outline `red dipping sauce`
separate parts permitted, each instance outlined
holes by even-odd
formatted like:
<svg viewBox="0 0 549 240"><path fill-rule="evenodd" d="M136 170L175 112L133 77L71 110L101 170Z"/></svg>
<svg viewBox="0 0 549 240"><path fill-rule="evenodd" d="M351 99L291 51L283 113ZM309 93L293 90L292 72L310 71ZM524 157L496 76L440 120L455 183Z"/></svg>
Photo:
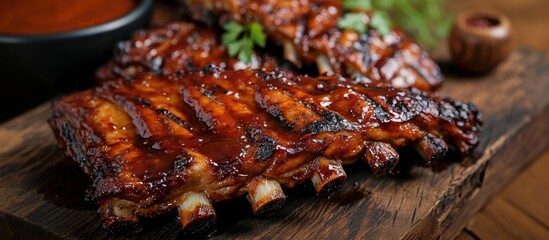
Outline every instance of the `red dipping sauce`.
<svg viewBox="0 0 549 240"><path fill-rule="evenodd" d="M137 4L137 0L0 0L0 34L26 35L56 33L70 31L93 26L110 21L123 16L131 11Z"/></svg>

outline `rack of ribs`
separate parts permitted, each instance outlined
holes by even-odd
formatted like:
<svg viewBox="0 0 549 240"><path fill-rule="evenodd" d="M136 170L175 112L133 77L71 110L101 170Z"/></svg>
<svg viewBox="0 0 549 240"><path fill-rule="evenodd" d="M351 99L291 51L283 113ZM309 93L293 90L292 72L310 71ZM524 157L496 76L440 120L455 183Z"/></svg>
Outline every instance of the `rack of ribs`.
<svg viewBox="0 0 549 240"><path fill-rule="evenodd" d="M316 64L320 73L337 73L353 78L358 81L389 84L394 87L404 88L412 86L425 91L432 91L441 85L443 78L440 70L436 63L411 39L398 29L394 29L387 36L383 36L371 27L363 34L350 30L337 29L337 24L343 13L342 1L334 0L302 0L298 1L288 0L180 0L189 16L195 20L210 24L216 23L223 25L229 21L236 21L242 23L258 22L262 25L269 39L284 47L284 58L299 66L305 63L309 65ZM363 20L365 25L370 24L371 14L366 14Z"/></svg>
<svg viewBox="0 0 549 240"><path fill-rule="evenodd" d="M92 181L90 192L99 204L99 211L105 227L112 228L139 225L139 218L156 216L174 209L178 210L182 227L190 231L210 226L217 218L212 203L226 200L246 194L254 214L269 215L282 206L285 197L282 187L291 187L310 179L318 194L332 194L347 178L342 166L363 159L377 176L390 173L399 162L398 148L409 147L417 149L427 165L439 160L447 153L449 146L462 155L468 154L477 143L481 124L480 115L475 106L415 89L398 89L359 84L336 75L315 78L303 76L288 78L282 74L249 69L233 71L210 67L198 72L177 74L167 77L142 73L131 82L123 79L106 81L92 89L59 98L52 103L53 115L49 121L59 144Z"/></svg>
<svg viewBox="0 0 549 240"><path fill-rule="evenodd" d="M195 70L211 65L231 70L238 70L247 68L260 69L264 71L276 71L284 73L289 77L293 77L294 71L286 64L268 54L255 53L250 63L246 64L237 58L229 57L226 48L222 45L219 35L213 30L187 22L173 22L168 24L150 29L138 31L130 40L119 42L115 49L113 58L98 70L96 76L98 82L120 78L131 79L142 73L152 73L159 75L167 76L181 72Z"/></svg>

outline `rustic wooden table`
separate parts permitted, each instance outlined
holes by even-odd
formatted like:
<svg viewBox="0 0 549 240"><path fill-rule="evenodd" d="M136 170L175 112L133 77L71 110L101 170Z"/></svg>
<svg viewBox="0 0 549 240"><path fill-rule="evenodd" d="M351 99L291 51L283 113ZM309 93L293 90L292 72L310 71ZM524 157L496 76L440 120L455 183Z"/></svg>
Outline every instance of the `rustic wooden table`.
<svg viewBox="0 0 549 240"><path fill-rule="evenodd" d="M457 239L549 239L549 175L544 173L549 167L549 150L546 151L500 193L495 197L479 212L475 215L465 227ZM515 42L519 45L542 51L549 52L549 29L547 25L549 21L549 0L527 0L523 1L509 0L487 0L483 1L473 0L450 0L447 7L455 13L467 10L480 9L492 9L503 13L511 19L514 31Z"/></svg>

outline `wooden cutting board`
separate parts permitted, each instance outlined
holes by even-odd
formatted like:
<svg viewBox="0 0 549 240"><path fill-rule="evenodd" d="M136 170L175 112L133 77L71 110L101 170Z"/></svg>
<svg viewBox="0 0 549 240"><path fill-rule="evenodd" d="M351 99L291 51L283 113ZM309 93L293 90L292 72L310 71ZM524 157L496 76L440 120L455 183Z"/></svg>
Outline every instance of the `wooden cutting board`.
<svg viewBox="0 0 549 240"><path fill-rule="evenodd" d="M456 162L443 167L434 169L418 166L404 168L402 175L394 176L374 177L364 164L356 164L346 167L349 177L341 190L330 199L317 197L309 183L287 191L288 199L283 209L270 218L252 217L250 205L242 198L215 205L219 217L217 228L208 237L223 239L229 238L320 239L354 238L419 239L456 236L471 216L541 152L549 146L549 55L524 49L519 49L495 73L482 77L463 77L447 72L448 79L441 92L455 98L476 103L482 112L485 123L480 144L474 157L465 165ZM88 183L79 170L56 146L46 120L50 115L49 104L45 104L0 126L0 239L19 237L43 239L47 238L96 239L113 237L101 227L95 204L84 200ZM168 214L158 218L146 220L144 231L133 238L148 239L170 239L190 236L181 231L175 214Z"/></svg>

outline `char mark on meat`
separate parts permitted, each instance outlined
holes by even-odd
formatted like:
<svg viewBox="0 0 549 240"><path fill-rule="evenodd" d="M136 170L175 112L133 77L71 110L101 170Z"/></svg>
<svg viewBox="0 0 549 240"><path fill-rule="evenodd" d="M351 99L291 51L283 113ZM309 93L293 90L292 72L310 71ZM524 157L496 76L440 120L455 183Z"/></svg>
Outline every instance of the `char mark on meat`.
<svg viewBox="0 0 549 240"><path fill-rule="evenodd" d="M320 74L327 73L336 73L351 77L357 81L385 85L402 88L411 86L428 91L436 89L441 85L443 78L439 67L419 45L401 31L395 28L387 35L383 36L371 27L372 12L364 12L367 17L363 17L363 24L369 27L365 33L361 33L351 30L338 28L337 24L345 12L341 1L309 0L304 1L284 0L273 1L255 0L236 1L232 0L179 0L190 13L189 18L208 24L218 24L222 26L229 21L236 21L244 24L254 22L261 24L269 39L284 48L284 58L298 66L316 64ZM212 14L217 17L217 21L212 20ZM363 10L355 9L354 12Z"/></svg>

